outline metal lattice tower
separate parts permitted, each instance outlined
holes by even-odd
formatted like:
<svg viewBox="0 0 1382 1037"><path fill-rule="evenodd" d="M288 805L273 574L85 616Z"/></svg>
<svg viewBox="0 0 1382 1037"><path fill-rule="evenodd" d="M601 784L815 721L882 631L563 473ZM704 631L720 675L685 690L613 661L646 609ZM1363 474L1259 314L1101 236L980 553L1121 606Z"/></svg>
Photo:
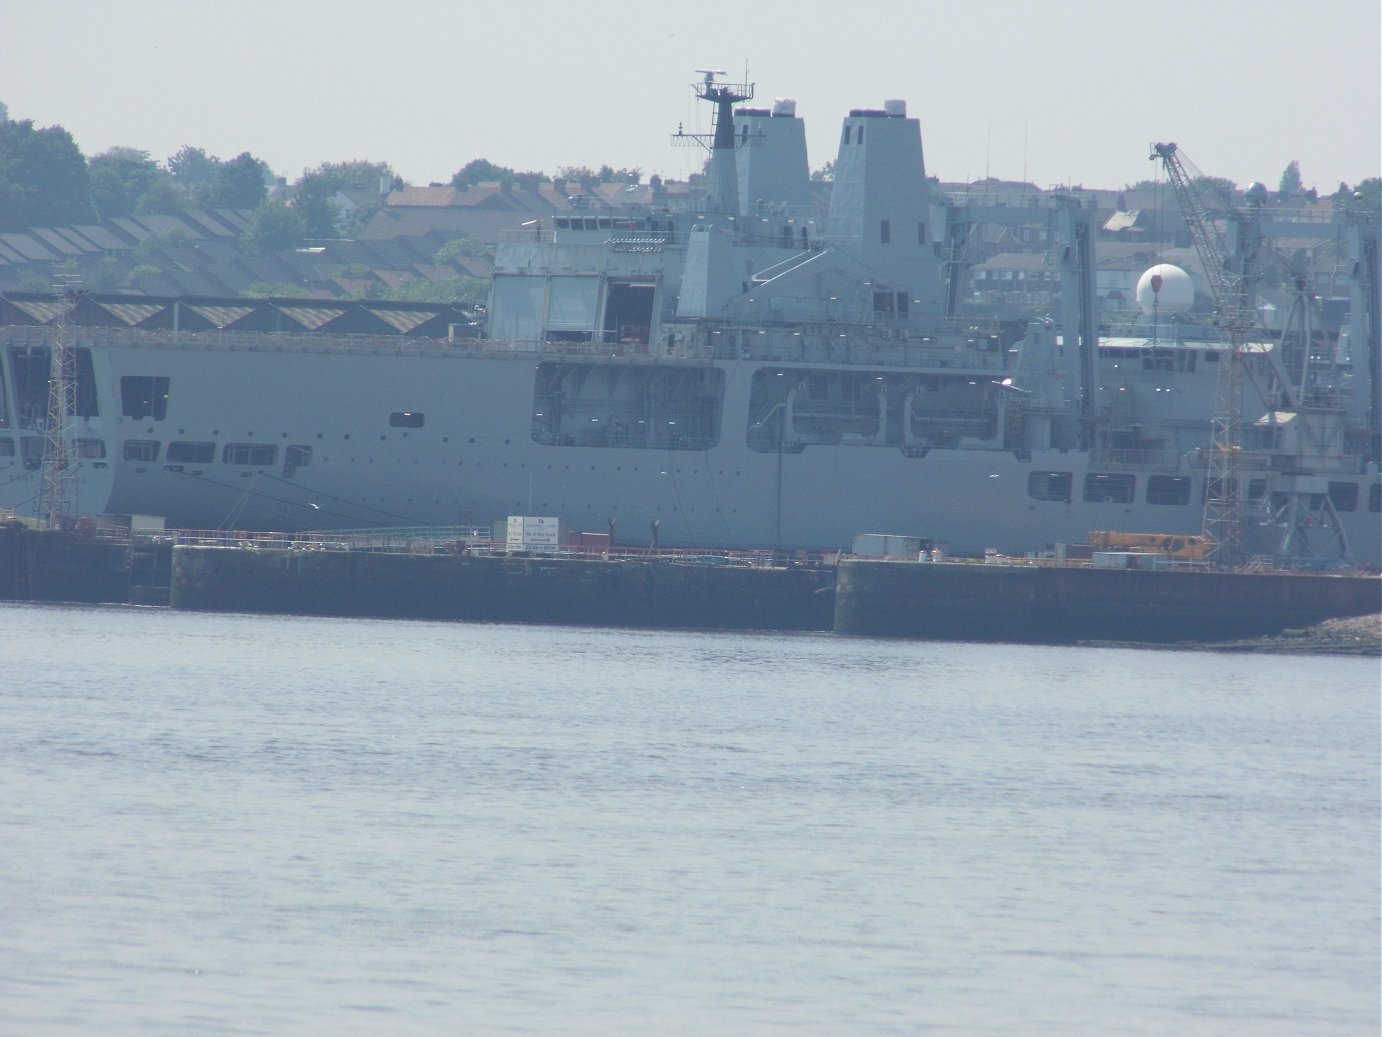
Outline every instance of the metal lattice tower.
<svg viewBox="0 0 1382 1037"><path fill-rule="evenodd" d="M76 414L76 371L75 350L69 342L68 316L78 296L74 280L54 286L61 304L55 326L56 332L50 351L49 400L42 467L42 481L38 515L45 529L66 529L76 519L78 504L77 462L74 438L74 422Z"/></svg>
<svg viewBox="0 0 1382 1037"><path fill-rule="evenodd" d="M1253 271L1255 257L1244 254L1251 248L1255 252L1259 240L1251 227L1240 243L1237 270L1227 267L1211 229L1211 216L1192 181L1175 143L1153 143L1150 158L1162 161L1190 232L1201 266L1209 280L1216 304L1216 323L1228 333L1229 347L1223 352L1216 387L1216 403L1211 425L1211 442L1206 477L1204 532L1215 540L1214 562L1229 569L1243 562L1242 439L1243 333L1256 326Z"/></svg>

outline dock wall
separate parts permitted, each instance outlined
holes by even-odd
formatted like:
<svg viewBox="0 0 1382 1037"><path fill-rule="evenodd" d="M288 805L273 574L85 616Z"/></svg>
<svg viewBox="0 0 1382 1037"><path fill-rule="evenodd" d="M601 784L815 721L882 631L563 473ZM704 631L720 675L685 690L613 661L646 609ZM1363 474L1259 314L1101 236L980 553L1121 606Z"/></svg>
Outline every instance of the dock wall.
<svg viewBox="0 0 1382 1037"><path fill-rule="evenodd" d="M1050 643L1102 640L1151 643L1225 640L1261 636L1338 617L1382 612L1382 581L1375 577L1099 569L992 564L916 563L850 559L839 562L834 629L839 633L872 636Z"/></svg>
<svg viewBox="0 0 1382 1037"><path fill-rule="evenodd" d="M347 551L178 546L173 551L170 605L179 609L374 617L722 629L829 630L833 619L834 569L727 566L663 560L604 560L546 556L412 555Z"/></svg>
<svg viewBox="0 0 1382 1037"><path fill-rule="evenodd" d="M102 541L69 533L28 529L17 523L2 523L0 527L0 600L93 603L128 602L131 598L129 544Z"/></svg>

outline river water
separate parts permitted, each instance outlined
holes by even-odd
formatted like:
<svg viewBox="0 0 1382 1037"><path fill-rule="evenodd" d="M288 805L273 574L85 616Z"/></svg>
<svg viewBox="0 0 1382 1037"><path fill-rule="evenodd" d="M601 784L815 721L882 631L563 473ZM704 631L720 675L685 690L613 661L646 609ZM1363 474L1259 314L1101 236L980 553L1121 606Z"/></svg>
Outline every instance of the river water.
<svg viewBox="0 0 1382 1037"><path fill-rule="evenodd" d="M1376 660L835 639L832 635L730 634L266 617L0 604L0 1034L1134 1034L1371 1035L1379 1031L1379 668Z"/></svg>

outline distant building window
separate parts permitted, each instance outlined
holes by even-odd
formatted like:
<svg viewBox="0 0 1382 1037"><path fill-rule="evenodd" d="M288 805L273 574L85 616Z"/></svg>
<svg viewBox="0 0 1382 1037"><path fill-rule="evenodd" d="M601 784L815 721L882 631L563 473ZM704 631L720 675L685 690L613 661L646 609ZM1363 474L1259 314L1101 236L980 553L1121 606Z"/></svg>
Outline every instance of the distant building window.
<svg viewBox="0 0 1382 1037"><path fill-rule="evenodd" d="M1374 513L1382 512L1382 484L1374 484L1369 487L1368 504L1368 511Z"/></svg>
<svg viewBox="0 0 1382 1037"><path fill-rule="evenodd" d="M851 126L845 125L843 133L843 145L849 145L851 141Z"/></svg>
<svg viewBox="0 0 1382 1037"><path fill-rule="evenodd" d="M211 442L175 441L168 444L166 458L168 462L178 462L208 464L214 462L215 452L215 444Z"/></svg>
<svg viewBox="0 0 1382 1037"><path fill-rule="evenodd" d="M1073 478L1071 472L1047 471L1031 472L1028 479L1028 492L1030 497L1039 501L1070 502Z"/></svg>
<svg viewBox="0 0 1382 1037"><path fill-rule="evenodd" d="M1330 500L1336 510L1342 512L1351 512L1357 510L1359 495L1358 483L1354 482L1341 482L1331 481L1328 485L1328 491Z"/></svg>
<svg viewBox="0 0 1382 1037"><path fill-rule="evenodd" d="M1186 476L1165 476L1153 475L1148 478L1146 497L1147 504L1175 506L1189 504L1192 480Z"/></svg>
<svg viewBox="0 0 1382 1037"><path fill-rule="evenodd" d="M123 458L128 461L147 462L157 462L160 451L160 445L159 441L137 440L129 440L124 443L123 450Z"/></svg>
<svg viewBox="0 0 1382 1037"><path fill-rule="evenodd" d="M0 438L0 457L11 457L15 456L15 448L13 440L9 438Z"/></svg>
<svg viewBox="0 0 1382 1037"><path fill-rule="evenodd" d="M95 439L77 439L74 444L75 453L78 458L89 459L104 459L106 455L105 444L103 440Z"/></svg>
<svg viewBox="0 0 1382 1037"><path fill-rule="evenodd" d="M420 428L424 426L425 417L422 412L393 412L389 419L391 427L406 428Z"/></svg>
<svg viewBox="0 0 1382 1037"><path fill-rule="evenodd" d="M865 126L861 124L858 128L857 138L856 143L860 145L864 142L864 134Z"/></svg>
<svg viewBox="0 0 1382 1037"><path fill-rule="evenodd" d="M890 243L890 220L882 220L880 224L880 239L882 243Z"/></svg>
<svg viewBox="0 0 1382 1037"><path fill-rule="evenodd" d="M1099 503L1131 503L1135 496L1136 477L1132 474L1114 473L1088 473L1084 479L1083 498L1086 502Z"/></svg>
<svg viewBox="0 0 1382 1037"><path fill-rule="evenodd" d="M259 467L268 467L276 463L277 447L270 444L243 444L229 443L223 447L222 462L226 464Z"/></svg>
<svg viewBox="0 0 1382 1037"><path fill-rule="evenodd" d="M923 222L918 222L917 227L917 236L919 245L924 245L927 243L926 234L926 224Z"/></svg>

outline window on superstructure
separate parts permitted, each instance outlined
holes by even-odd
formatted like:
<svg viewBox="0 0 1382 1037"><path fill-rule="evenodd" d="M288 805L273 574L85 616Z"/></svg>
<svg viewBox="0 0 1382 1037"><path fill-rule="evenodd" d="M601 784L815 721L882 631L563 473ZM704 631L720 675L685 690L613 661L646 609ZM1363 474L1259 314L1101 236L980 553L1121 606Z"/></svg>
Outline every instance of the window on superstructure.
<svg viewBox="0 0 1382 1037"><path fill-rule="evenodd" d="M926 245L926 224L923 222L918 222L917 228L918 245Z"/></svg>
<svg viewBox="0 0 1382 1037"><path fill-rule="evenodd" d="M257 467L268 467L275 463L277 451L276 445L262 444L245 444L229 443L224 446L222 453L222 462L226 464Z"/></svg>
<svg viewBox="0 0 1382 1037"><path fill-rule="evenodd" d="M1135 496L1136 477L1132 474L1120 473L1088 473L1085 478L1083 490L1083 498L1086 502L1099 503L1131 503Z"/></svg>
<svg viewBox="0 0 1382 1037"><path fill-rule="evenodd" d="M77 439L74 444L75 453L78 458L89 459L104 459L106 455L104 440L96 439Z"/></svg>
<svg viewBox="0 0 1382 1037"><path fill-rule="evenodd" d="M77 417L99 417L99 409L91 349L79 346L75 351L75 408Z"/></svg>
<svg viewBox="0 0 1382 1037"><path fill-rule="evenodd" d="M198 463L202 464L213 463L215 456L215 444L211 442L181 441L175 441L168 444L166 458L168 462Z"/></svg>
<svg viewBox="0 0 1382 1037"><path fill-rule="evenodd" d="M1345 512L1351 512L1357 510L1359 494L1357 482L1330 481L1328 485L1328 492L1330 500L1336 511Z"/></svg>
<svg viewBox="0 0 1382 1037"><path fill-rule="evenodd" d="M880 242L885 244L890 243L890 220L882 220L880 223Z"/></svg>
<svg viewBox="0 0 1382 1037"><path fill-rule="evenodd" d="M156 462L159 456L160 448L160 441L142 440L129 440L124 443L123 450L123 458L128 461L145 462Z"/></svg>
<svg viewBox="0 0 1382 1037"><path fill-rule="evenodd" d="M312 447L302 445L290 445L285 448L283 474L284 478L292 478L298 468L310 466L312 461Z"/></svg>
<svg viewBox="0 0 1382 1037"><path fill-rule="evenodd" d="M45 438L34 436L32 437L22 437L20 442L23 467L27 470L33 471L42 468L45 446Z"/></svg>
<svg viewBox="0 0 1382 1037"><path fill-rule="evenodd" d="M1374 484L1369 487L1368 504L1368 511L1374 513L1382 512L1382 484Z"/></svg>
<svg viewBox="0 0 1382 1037"><path fill-rule="evenodd" d="M1147 504L1172 506L1185 505L1189 503L1191 487L1191 479L1185 476L1168 476L1155 475L1149 476L1146 491Z"/></svg>
<svg viewBox="0 0 1382 1037"><path fill-rule="evenodd" d="M849 145L851 141L851 126L845 125L843 132L843 145Z"/></svg>
<svg viewBox="0 0 1382 1037"><path fill-rule="evenodd" d="M0 457L11 457L15 456L15 448L13 439L7 438L0 438Z"/></svg>
<svg viewBox="0 0 1382 1037"><path fill-rule="evenodd" d="M161 376L123 376L120 382L122 412L123 416L139 419L165 420L170 387L170 378Z"/></svg>
<svg viewBox="0 0 1382 1037"><path fill-rule="evenodd" d="M1031 472L1028 479L1028 495L1034 499L1042 501L1061 502L1070 502L1073 478L1071 472L1049 471Z"/></svg>
<svg viewBox="0 0 1382 1037"><path fill-rule="evenodd" d="M425 417L422 412L405 411L407 412L393 412L390 416L389 422L392 427L403 428L420 428L424 426Z"/></svg>

